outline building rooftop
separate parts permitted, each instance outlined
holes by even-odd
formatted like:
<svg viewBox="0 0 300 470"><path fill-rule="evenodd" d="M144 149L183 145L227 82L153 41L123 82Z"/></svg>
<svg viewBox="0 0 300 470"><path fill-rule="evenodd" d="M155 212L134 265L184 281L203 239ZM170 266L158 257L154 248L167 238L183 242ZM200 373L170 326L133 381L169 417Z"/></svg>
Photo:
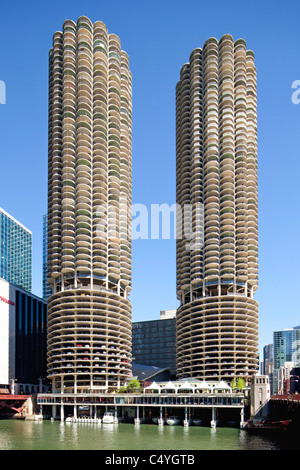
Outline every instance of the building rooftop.
<svg viewBox="0 0 300 470"><path fill-rule="evenodd" d="M13 221L20 226L30 234L32 235L32 232L20 222L12 216L2 208L0 206L0 213L1 211L4 215L8 217Z"/></svg>
<svg viewBox="0 0 300 470"><path fill-rule="evenodd" d="M160 374L165 373L170 376L172 371L168 368L162 368L154 366L145 365L141 364L133 363L132 366L132 375L141 381L148 381L152 380L154 381L156 376Z"/></svg>

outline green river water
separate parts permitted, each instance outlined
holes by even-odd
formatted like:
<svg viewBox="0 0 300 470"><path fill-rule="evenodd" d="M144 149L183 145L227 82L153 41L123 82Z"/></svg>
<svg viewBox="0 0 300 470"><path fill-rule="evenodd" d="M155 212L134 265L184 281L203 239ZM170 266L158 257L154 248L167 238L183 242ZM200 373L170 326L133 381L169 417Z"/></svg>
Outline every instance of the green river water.
<svg viewBox="0 0 300 470"><path fill-rule="evenodd" d="M292 443L290 439L282 439L264 436L250 435L246 431L235 428L216 428L192 426L187 428L182 426L158 426L154 424L142 424L138 426L125 423L113 424L95 424L55 422L48 421L0 420L0 450L102 450L106 451L131 450L177 450L191 450L275 450L296 449L297 444Z"/></svg>

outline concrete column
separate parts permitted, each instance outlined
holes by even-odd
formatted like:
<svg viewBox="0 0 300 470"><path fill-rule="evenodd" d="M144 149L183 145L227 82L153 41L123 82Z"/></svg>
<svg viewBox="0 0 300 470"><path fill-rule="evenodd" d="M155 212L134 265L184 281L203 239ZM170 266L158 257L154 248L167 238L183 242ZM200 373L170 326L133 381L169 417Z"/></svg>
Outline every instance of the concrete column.
<svg viewBox="0 0 300 470"><path fill-rule="evenodd" d="M60 409L60 420L63 421L64 421L64 407L63 402L61 402Z"/></svg>
<svg viewBox="0 0 300 470"><path fill-rule="evenodd" d="M216 420L215 413L215 409L213 406L212 410L212 414L211 427L214 428L216 427Z"/></svg>
<svg viewBox="0 0 300 470"><path fill-rule="evenodd" d="M52 393L55 393L55 378L53 378L52 381Z"/></svg>
<svg viewBox="0 0 300 470"><path fill-rule="evenodd" d="M244 408L242 408L240 414L241 415L240 428L243 429L244 425Z"/></svg>
<svg viewBox="0 0 300 470"><path fill-rule="evenodd" d="M118 423L117 411L117 407L115 407L115 413L114 422L117 423Z"/></svg>
<svg viewBox="0 0 300 470"><path fill-rule="evenodd" d="M74 404L73 411L73 415L76 420L77 418L77 406L78 405Z"/></svg>
<svg viewBox="0 0 300 470"><path fill-rule="evenodd" d="M162 412L162 407L160 407L160 417L158 421L159 426L160 425L163 425L164 423Z"/></svg>
<svg viewBox="0 0 300 470"><path fill-rule="evenodd" d="M189 422L188 418L187 407L185 407L185 415L184 424L183 422L184 426L189 426Z"/></svg>
<svg viewBox="0 0 300 470"><path fill-rule="evenodd" d="M56 416L56 406L54 403L52 406L52 418L55 418Z"/></svg>
<svg viewBox="0 0 300 470"><path fill-rule="evenodd" d="M139 406L137 406L137 415L134 421L136 425L137 424L140 424L139 413Z"/></svg>

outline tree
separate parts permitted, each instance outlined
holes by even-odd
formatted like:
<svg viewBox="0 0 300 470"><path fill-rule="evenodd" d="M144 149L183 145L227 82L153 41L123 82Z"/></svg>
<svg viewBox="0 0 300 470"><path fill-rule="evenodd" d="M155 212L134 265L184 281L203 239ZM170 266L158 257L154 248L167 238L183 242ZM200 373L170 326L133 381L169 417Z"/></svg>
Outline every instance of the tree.
<svg viewBox="0 0 300 470"><path fill-rule="evenodd" d="M236 386L237 389L241 390L245 388L245 382L243 378L238 378L238 380Z"/></svg>
<svg viewBox="0 0 300 470"><path fill-rule="evenodd" d="M126 391L129 392L133 393L139 391L141 386L139 381L136 379L134 379L130 381L126 388Z"/></svg>
<svg viewBox="0 0 300 470"><path fill-rule="evenodd" d="M140 382L136 379L134 379L130 381L127 386L122 386L116 391L119 393L135 393L140 391L141 387Z"/></svg>

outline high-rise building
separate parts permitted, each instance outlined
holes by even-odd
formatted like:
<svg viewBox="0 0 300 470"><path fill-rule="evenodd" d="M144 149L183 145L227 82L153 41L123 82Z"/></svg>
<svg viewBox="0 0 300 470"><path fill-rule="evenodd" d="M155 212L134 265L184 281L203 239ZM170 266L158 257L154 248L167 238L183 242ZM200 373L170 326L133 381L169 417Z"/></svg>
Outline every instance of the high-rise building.
<svg viewBox="0 0 300 470"><path fill-rule="evenodd" d="M32 288L32 232L4 210L0 207L0 277L11 283L19 286L30 292Z"/></svg>
<svg viewBox="0 0 300 470"><path fill-rule="evenodd" d="M160 313L160 319L172 319L176 317L176 313L177 311L176 309L172 309L170 310L161 310Z"/></svg>
<svg viewBox="0 0 300 470"><path fill-rule="evenodd" d="M283 368L284 370L285 363L293 363L295 368L300 366L300 327L295 327L273 332L273 352L274 358L273 369L273 393L278 394L282 388L280 382L283 382L279 379L280 369Z"/></svg>
<svg viewBox="0 0 300 470"><path fill-rule="evenodd" d="M46 338L47 316L47 305L45 301L22 288L10 283L3 279L0 279L0 384L5 385L10 384L11 380L16 380L18 384L18 390L24 393L28 393L32 386L37 387L40 378L46 378Z"/></svg>
<svg viewBox="0 0 300 470"><path fill-rule="evenodd" d="M43 214L43 261L42 272L43 276L42 279L43 295L43 299L47 300L49 296L53 293L52 292L51 288L47 279L47 272L48 274L47 265L47 261L48 253L47 255L48 245L48 217L46 213L44 216Z"/></svg>
<svg viewBox="0 0 300 470"><path fill-rule="evenodd" d="M49 58L49 107L48 206L48 278L53 294L48 300L48 374L52 381L53 389L78 393L90 390L114 390L126 381L130 373L131 351L131 305L128 298L131 287L131 242L130 235L131 211L132 85L128 54L122 50L119 38L114 34L109 34L105 25L98 20L93 24L87 17L80 17L76 23L70 20L65 20L62 32L55 32Z"/></svg>
<svg viewBox="0 0 300 470"><path fill-rule="evenodd" d="M247 50L244 39L235 40L227 34L220 39L210 38L205 43L203 49L195 49L190 56L190 61L181 67L180 78L176 90L176 194L177 206L181 208L177 213L177 294L180 304L177 314L177 373L179 377L193 377L218 380L242 377L248 382L258 369L258 303L253 299L258 283L257 134L257 111L256 70L253 51Z"/></svg>
<svg viewBox="0 0 300 470"><path fill-rule="evenodd" d="M160 320L153 320L137 322L133 322L132 329L132 346L133 362L145 365L170 369L172 376L176 376L176 318L175 320L176 310L165 310L160 312Z"/></svg>
<svg viewBox="0 0 300 470"><path fill-rule="evenodd" d="M273 394L273 344L269 344L265 346L264 345L263 352L262 371L262 375L268 375L269 379L271 394Z"/></svg>

